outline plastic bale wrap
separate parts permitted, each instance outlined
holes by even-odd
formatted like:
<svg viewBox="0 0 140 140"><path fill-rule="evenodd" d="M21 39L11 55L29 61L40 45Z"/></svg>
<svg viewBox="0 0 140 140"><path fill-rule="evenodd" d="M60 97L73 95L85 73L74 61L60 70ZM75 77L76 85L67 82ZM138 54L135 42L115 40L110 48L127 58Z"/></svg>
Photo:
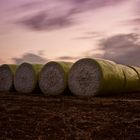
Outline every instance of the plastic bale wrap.
<svg viewBox="0 0 140 140"><path fill-rule="evenodd" d="M115 94L121 93L124 89L125 79L124 74L121 68L117 66L118 65L114 62L106 60L101 59L97 59L85 58L83 59L81 59L74 64L71 69L69 73L68 80L68 84L71 91L74 95L87 96L96 96L112 94L112 93Z"/></svg>
<svg viewBox="0 0 140 140"><path fill-rule="evenodd" d="M67 81L68 73L72 65L72 63L70 62L56 62L53 61L49 62L45 65L44 66L41 71L39 77L39 86L41 90L44 94L45 95L51 95L51 96L63 94L67 89Z"/></svg>
<svg viewBox="0 0 140 140"><path fill-rule="evenodd" d="M117 65L121 67L123 71L125 76L125 81L126 79L125 84L124 90L126 93L131 92L135 92L140 91L140 74L139 76L140 72L140 68L135 67L131 66L119 65Z"/></svg>
<svg viewBox="0 0 140 140"><path fill-rule="evenodd" d="M132 66L128 66L135 70L139 77L140 80L140 67Z"/></svg>
<svg viewBox="0 0 140 140"><path fill-rule="evenodd" d="M14 81L15 89L20 93L31 93L36 90L38 90L38 79L39 73L41 69L44 66L40 64L32 64L26 63L22 63L18 68L15 75Z"/></svg>
<svg viewBox="0 0 140 140"><path fill-rule="evenodd" d="M17 68L17 65L11 64L4 64L0 66L0 91L10 91L14 90L14 83L13 85L14 81L13 83L14 80L14 76Z"/></svg>

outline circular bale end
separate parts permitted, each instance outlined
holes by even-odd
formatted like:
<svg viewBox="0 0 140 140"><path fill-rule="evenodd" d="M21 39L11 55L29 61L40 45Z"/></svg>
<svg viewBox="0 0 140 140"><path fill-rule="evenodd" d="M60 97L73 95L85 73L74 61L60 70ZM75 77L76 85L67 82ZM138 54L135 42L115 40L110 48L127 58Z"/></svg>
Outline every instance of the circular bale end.
<svg viewBox="0 0 140 140"><path fill-rule="evenodd" d="M96 96L98 94L100 86L102 73L100 67L96 61L92 59L88 58L83 58L85 59L81 59L74 64L71 69L68 76L68 84L69 88L74 95L83 96Z"/></svg>
<svg viewBox="0 0 140 140"><path fill-rule="evenodd" d="M65 72L61 64L58 63L60 62L56 62L53 61L49 62L45 65L44 66L41 71L39 77L39 86L41 90L45 95L49 95L53 96L54 95L58 95L63 94L65 90L67 85L66 76Z"/></svg>
<svg viewBox="0 0 140 140"><path fill-rule="evenodd" d="M0 66L0 91L10 91L13 87L13 78L14 76L12 71L8 65L7 64L3 64L5 65Z"/></svg>
<svg viewBox="0 0 140 140"><path fill-rule="evenodd" d="M22 63L18 68L15 75L14 82L15 89L20 93L30 93L34 91L36 87L37 81L37 77L33 66L31 65L33 64L26 63Z"/></svg>

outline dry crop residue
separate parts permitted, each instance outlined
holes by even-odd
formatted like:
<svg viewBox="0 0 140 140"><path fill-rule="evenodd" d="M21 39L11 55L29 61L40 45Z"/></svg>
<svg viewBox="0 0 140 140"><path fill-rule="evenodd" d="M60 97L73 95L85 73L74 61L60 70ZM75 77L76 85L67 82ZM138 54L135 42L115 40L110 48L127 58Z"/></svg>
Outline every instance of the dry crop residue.
<svg viewBox="0 0 140 140"><path fill-rule="evenodd" d="M128 96L108 97L97 98L94 97L86 98L70 96L45 97L40 95L20 95L16 93L0 93L0 139L9 139L16 140L14 139L23 140L63 140L108 140L136 140L140 139L140 95L134 94Z"/></svg>

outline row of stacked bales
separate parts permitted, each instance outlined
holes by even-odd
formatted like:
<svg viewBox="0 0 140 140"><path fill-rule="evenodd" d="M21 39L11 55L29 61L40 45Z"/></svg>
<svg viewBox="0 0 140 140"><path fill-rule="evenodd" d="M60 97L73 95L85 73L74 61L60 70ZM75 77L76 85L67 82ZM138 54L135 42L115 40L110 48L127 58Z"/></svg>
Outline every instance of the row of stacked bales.
<svg viewBox="0 0 140 140"><path fill-rule="evenodd" d="M31 93L35 91L40 90L45 94L43 95L59 95L64 93L67 88L67 82L68 72L72 65L72 63L68 62L54 62L52 61L43 66L43 65L38 64L34 64L24 63L20 65L17 69L14 80L15 89L20 93Z"/></svg>
<svg viewBox="0 0 140 140"><path fill-rule="evenodd" d="M10 91L14 89L18 92L27 94L32 93L35 91L40 91L40 90L46 95L56 95L63 94L68 89L67 85L68 85L67 81L68 73L72 65L72 63L68 62L54 62L52 61L43 66L44 65L38 64L34 64L24 63L19 66L13 65L2 65L0 68L0 91Z"/></svg>
<svg viewBox="0 0 140 140"><path fill-rule="evenodd" d="M41 90L44 95L58 95L68 93L68 86L70 90L74 95L87 96L98 96L111 94L126 93L131 92L140 91L140 68L131 66L120 65L108 60L84 58L79 60L73 64L69 62L55 62L53 61L49 62L45 65L24 63L19 66L13 65L4 65L0 66L0 91L10 91L14 89L20 93L31 93L35 91Z"/></svg>

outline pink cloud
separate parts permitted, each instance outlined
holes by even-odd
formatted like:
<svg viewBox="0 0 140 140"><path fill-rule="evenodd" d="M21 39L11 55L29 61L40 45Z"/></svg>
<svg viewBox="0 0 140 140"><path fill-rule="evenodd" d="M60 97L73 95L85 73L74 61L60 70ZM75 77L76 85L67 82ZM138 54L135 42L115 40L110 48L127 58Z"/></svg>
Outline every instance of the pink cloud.
<svg viewBox="0 0 140 140"><path fill-rule="evenodd" d="M103 58L110 59L116 61L116 62L125 64L129 65L133 65L140 66L140 48L140 44L139 35L134 33L129 33L131 34L120 34L109 37L105 39L100 40L100 45L102 46L101 50L104 50L104 53Z"/></svg>
<svg viewBox="0 0 140 140"><path fill-rule="evenodd" d="M45 0L47 1L33 2L34 3L31 2L20 5L18 9L20 8L21 10L21 14L28 12L27 16L21 17L21 19L18 19L17 23L24 26L29 28L30 29L39 31L42 30L50 30L59 29L71 26L77 23L77 19L73 18L80 13L80 14L87 11L94 10L98 8L100 8L108 6L116 6L116 5L126 1L126 0L83 0ZM33 12L31 11L36 9L39 12L35 12L29 15L29 12Z"/></svg>

